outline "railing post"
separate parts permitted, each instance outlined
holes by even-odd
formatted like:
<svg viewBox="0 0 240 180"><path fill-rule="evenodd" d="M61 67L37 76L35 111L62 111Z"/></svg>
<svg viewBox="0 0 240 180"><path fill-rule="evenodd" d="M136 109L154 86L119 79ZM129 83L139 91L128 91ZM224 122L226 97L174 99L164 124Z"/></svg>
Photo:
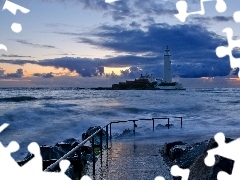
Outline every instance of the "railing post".
<svg viewBox="0 0 240 180"><path fill-rule="evenodd" d="M181 127L182 129L183 122L182 121L182 117L180 117L181 119Z"/></svg>
<svg viewBox="0 0 240 180"><path fill-rule="evenodd" d="M108 150L108 124L106 127L106 146Z"/></svg>
<svg viewBox="0 0 240 180"><path fill-rule="evenodd" d="M79 150L76 151L78 159L77 160L78 162L77 163L79 164L78 175L80 178L82 176L81 171L82 173L83 164L82 166L81 153L81 148L80 146Z"/></svg>
<svg viewBox="0 0 240 180"><path fill-rule="evenodd" d="M153 133L154 131L155 125L154 118L152 118L153 124Z"/></svg>
<svg viewBox="0 0 240 180"><path fill-rule="evenodd" d="M112 123L110 123L110 142L112 139L112 130L111 132L112 128L111 127Z"/></svg>
<svg viewBox="0 0 240 180"><path fill-rule="evenodd" d="M102 160L103 148L102 150L103 146L102 144L103 140L103 130L101 130L100 133L100 154L101 168L102 166Z"/></svg>
<svg viewBox="0 0 240 180"><path fill-rule="evenodd" d="M135 129L136 127L135 120L133 120L134 130L133 129L134 135L135 138Z"/></svg>
<svg viewBox="0 0 240 180"><path fill-rule="evenodd" d="M95 153L94 140L94 135L92 138L92 154L93 168L93 176L95 176Z"/></svg>
<svg viewBox="0 0 240 180"><path fill-rule="evenodd" d="M170 127L170 118L168 118L168 130Z"/></svg>

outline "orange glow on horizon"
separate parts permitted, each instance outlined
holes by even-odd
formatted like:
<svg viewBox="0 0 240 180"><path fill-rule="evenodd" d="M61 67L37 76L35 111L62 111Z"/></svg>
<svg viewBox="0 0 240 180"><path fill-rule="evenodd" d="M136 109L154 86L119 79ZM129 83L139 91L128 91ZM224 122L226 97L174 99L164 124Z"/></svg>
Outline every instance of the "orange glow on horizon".
<svg viewBox="0 0 240 180"><path fill-rule="evenodd" d="M111 74L113 72L117 75L121 75L121 70L125 71L126 70L130 68L131 67L104 67L104 73L107 74Z"/></svg>
<svg viewBox="0 0 240 180"><path fill-rule="evenodd" d="M27 77L31 77L35 74L33 73L38 73L42 74L51 73L55 76L78 76L78 73L75 71L71 72L67 69L61 68L57 68L50 66L43 66L32 64L19 65L3 63L0 63L0 69L1 67L4 71L5 69L5 74L12 73L16 73L17 69L23 69L24 76Z"/></svg>

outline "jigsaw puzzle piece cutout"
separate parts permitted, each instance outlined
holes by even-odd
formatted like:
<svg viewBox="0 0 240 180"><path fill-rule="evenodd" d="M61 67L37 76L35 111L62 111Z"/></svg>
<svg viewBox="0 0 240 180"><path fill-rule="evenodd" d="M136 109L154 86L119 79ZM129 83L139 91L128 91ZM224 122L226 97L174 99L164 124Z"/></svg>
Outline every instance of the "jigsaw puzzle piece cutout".
<svg viewBox="0 0 240 180"><path fill-rule="evenodd" d="M59 166L61 170L62 174L63 172L64 174L70 165L70 162L67 160L62 160L59 164Z"/></svg>
<svg viewBox="0 0 240 180"><path fill-rule="evenodd" d="M62 170L58 173L50 172L43 172L44 176L48 176L46 177L50 180L52 179L65 180L71 180L65 173L68 168L70 164L71 163L67 160L62 160L59 164L60 170Z"/></svg>
<svg viewBox="0 0 240 180"><path fill-rule="evenodd" d="M220 58L221 58L228 55L230 60L230 64L231 68L239 68L240 66L240 58L235 58L232 53L233 49L236 48L240 48L240 40L233 40L233 32L232 28L228 28L230 27L226 28L222 31L226 33L228 42L228 46L220 46L216 48L216 55ZM240 78L240 73L239 76Z"/></svg>
<svg viewBox="0 0 240 180"><path fill-rule="evenodd" d="M34 157L25 164L22 166L22 170L25 170L32 174L38 173L42 172L42 157L40 152L40 148L38 144L35 142L33 142L28 145L28 151L32 154L34 154Z"/></svg>
<svg viewBox="0 0 240 180"><path fill-rule="evenodd" d="M11 1L6 0L5 4L4 5L2 10L7 10L11 12L12 14L16 15L17 10L21 11L22 13L26 13L25 14L30 12L30 10L26 8L11 2Z"/></svg>
<svg viewBox="0 0 240 180"><path fill-rule="evenodd" d="M120 1L118 0L105 0L105 3L109 3L109 4L113 3L117 1Z"/></svg>
<svg viewBox="0 0 240 180"><path fill-rule="evenodd" d="M190 170L188 169L183 169L176 165L175 165L171 167L171 174L174 176L181 176L182 178L180 179L184 180L188 180L189 174L190 174Z"/></svg>
<svg viewBox="0 0 240 180"><path fill-rule="evenodd" d="M187 13L188 5L186 1L178 1L176 4L176 9L178 10L178 14L175 14L175 17L179 19L181 22L185 22L187 17L188 17L189 14Z"/></svg>
<svg viewBox="0 0 240 180"><path fill-rule="evenodd" d="M1 142L0 143L0 175L4 177L9 177L9 169L11 166L11 171L17 171L20 167L16 161L12 158L11 153L16 152L19 148L19 144L17 142L13 141L12 142L11 141L7 147L4 147Z"/></svg>
<svg viewBox="0 0 240 180"><path fill-rule="evenodd" d="M225 12L227 10L227 6L224 0L217 0L216 6L215 7L218 12L221 13Z"/></svg>
<svg viewBox="0 0 240 180"><path fill-rule="evenodd" d="M236 11L233 15L234 21L238 23L240 23L240 11Z"/></svg>
<svg viewBox="0 0 240 180"><path fill-rule="evenodd" d="M157 176L154 180L165 180L165 178L161 176Z"/></svg>
<svg viewBox="0 0 240 180"><path fill-rule="evenodd" d="M188 13L187 11L188 9L188 5L186 1L185 0L181 0L176 3L176 9L178 10L178 14L175 14L175 17L179 19L181 22L185 22L187 17L190 15L196 15L194 14L204 15L205 13L204 2L211 1L213 0L200 0L200 4L201 8L199 11L191 12ZM220 13L225 12L227 8L227 6L224 0L215 0L217 1L216 4L215 9Z"/></svg>
<svg viewBox="0 0 240 180"><path fill-rule="evenodd" d="M239 156L240 144L240 139L237 139L228 143L225 143L225 137L223 133L217 133L214 138L216 139L214 140L218 143L218 147L207 151L207 155L204 161L207 166L213 166L215 163L215 156L217 155L234 161L234 165L233 167L232 174L230 175L224 172L220 172L222 173L218 174L219 178L217 179L239 179L240 177L240 170L239 172L240 166L240 160Z"/></svg>
<svg viewBox="0 0 240 180"><path fill-rule="evenodd" d="M92 180L89 176L85 175L80 179L83 180Z"/></svg>
<svg viewBox="0 0 240 180"><path fill-rule="evenodd" d="M7 47L3 44L0 44L0 50L4 50L7 51Z"/></svg>
<svg viewBox="0 0 240 180"><path fill-rule="evenodd" d="M233 180L232 177L232 176L225 172L221 171L220 171L217 176L217 179L220 180Z"/></svg>
<svg viewBox="0 0 240 180"><path fill-rule="evenodd" d="M5 123L1 125L0 128L0 133L10 125L6 123ZM0 49L2 49L2 48L7 51L7 49L5 49L6 45L5 47L1 47L2 44L0 44Z"/></svg>

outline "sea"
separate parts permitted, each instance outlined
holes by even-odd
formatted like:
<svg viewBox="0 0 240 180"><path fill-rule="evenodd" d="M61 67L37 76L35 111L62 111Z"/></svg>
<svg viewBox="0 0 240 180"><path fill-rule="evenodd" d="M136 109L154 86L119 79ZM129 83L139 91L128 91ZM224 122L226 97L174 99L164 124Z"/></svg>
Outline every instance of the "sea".
<svg viewBox="0 0 240 180"><path fill-rule="evenodd" d="M240 137L240 89L236 88L209 88L205 89L169 90L99 90L72 88L0 88L0 125L7 122L9 125L5 130L0 133L0 141L5 147L12 141L17 141L21 148L13 155L16 160L21 160L28 152L27 147L29 143L36 142L40 145L48 145L50 146L69 138L74 138L81 141L82 135L89 127L98 126L102 127L111 122L130 120L135 120L153 118L170 118L171 129L161 128L152 132L152 121L137 121L136 133L138 132L137 139L162 143L180 140L190 142L195 142L209 139L219 132L223 132L226 137L236 138ZM133 122L125 122L112 125L112 131L113 135L121 134L126 129L133 129ZM165 125L168 121L165 119L155 120L155 127L159 124ZM183 117L183 125L181 129L180 118L175 117Z"/></svg>

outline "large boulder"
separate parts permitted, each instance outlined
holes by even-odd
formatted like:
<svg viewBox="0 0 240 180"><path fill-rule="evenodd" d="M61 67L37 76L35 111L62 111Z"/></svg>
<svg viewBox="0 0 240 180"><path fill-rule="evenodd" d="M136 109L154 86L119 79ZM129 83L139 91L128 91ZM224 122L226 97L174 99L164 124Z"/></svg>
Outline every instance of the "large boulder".
<svg viewBox="0 0 240 180"><path fill-rule="evenodd" d="M197 158L191 166L190 169L190 174L189 179L209 180L216 179L217 179L217 173L218 175L219 171L223 171L228 173L231 174L234 162L234 161L218 156L215 156L215 165L211 167L206 166L204 162L204 160L207 155L207 151L211 149L215 148L218 146L214 139L212 137L209 142L206 148L202 154ZM227 137L226 142L230 142L232 140L228 138Z"/></svg>
<svg viewBox="0 0 240 180"><path fill-rule="evenodd" d="M227 172L227 173L231 175L234 162L234 161L219 156L215 156L216 162L215 160L215 165L211 167L206 166L204 162L204 160L207 155L207 151L211 149L216 148L218 145L213 138L208 141L204 141L199 143L196 143L190 146L183 142L179 141L165 144L165 145L162 151L162 155L165 161L170 167L173 165L177 165L182 168L184 169L188 168L190 169L190 173L189 180L210 180L217 179L217 174L221 171ZM232 139L226 138L226 143L227 143L233 140ZM173 179L177 180L182 178L177 177L173 177Z"/></svg>
<svg viewBox="0 0 240 180"><path fill-rule="evenodd" d="M191 146L190 150L189 148L188 150L185 154L181 154L183 155L179 157L173 162L175 163L181 167L182 168L189 168L198 157L203 153L206 148L207 144L206 140L205 142L197 143Z"/></svg>

